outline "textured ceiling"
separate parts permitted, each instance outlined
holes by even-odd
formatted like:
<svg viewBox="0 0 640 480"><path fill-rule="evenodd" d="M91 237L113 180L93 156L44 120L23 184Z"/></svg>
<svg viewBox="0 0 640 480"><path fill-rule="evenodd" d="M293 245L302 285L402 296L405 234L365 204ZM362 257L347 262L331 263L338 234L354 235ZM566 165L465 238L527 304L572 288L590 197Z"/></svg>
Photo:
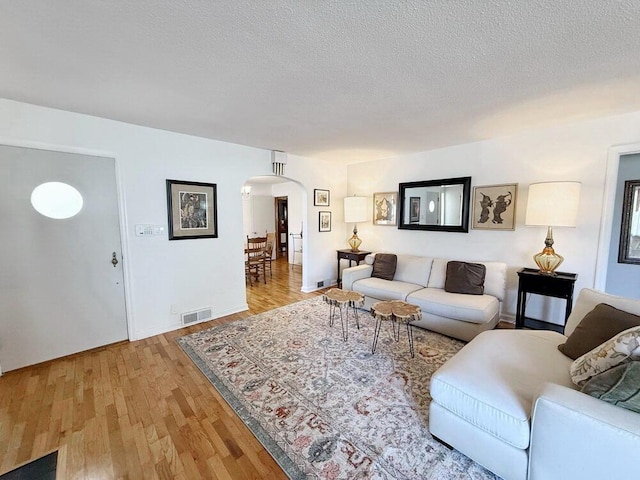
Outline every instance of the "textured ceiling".
<svg viewBox="0 0 640 480"><path fill-rule="evenodd" d="M640 0L428 0L385 1L375 0L55 0L1 0L0 5L0 97L236 143L308 156L348 161L369 160L494 137L536 127L640 109Z"/></svg>

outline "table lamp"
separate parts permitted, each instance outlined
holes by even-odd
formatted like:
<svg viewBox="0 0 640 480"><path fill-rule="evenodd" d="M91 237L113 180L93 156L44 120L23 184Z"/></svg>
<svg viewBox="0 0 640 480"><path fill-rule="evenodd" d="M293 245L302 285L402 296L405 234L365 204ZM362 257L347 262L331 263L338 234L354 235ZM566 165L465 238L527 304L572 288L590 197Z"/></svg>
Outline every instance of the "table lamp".
<svg viewBox="0 0 640 480"><path fill-rule="evenodd" d="M344 221L347 223L354 223L353 235L348 240L349 246L353 252L358 252L362 242L357 235L357 223L362 222L367 220L367 197L352 196L352 197L344 197Z"/></svg>
<svg viewBox="0 0 640 480"><path fill-rule="evenodd" d="M563 257L555 252L553 248L553 236L552 227L575 227L579 202L581 182L543 182L531 184L529 189L526 213L525 226L548 226L545 242L545 248L539 253L533 256L534 260L542 274L555 275L555 271L563 261Z"/></svg>

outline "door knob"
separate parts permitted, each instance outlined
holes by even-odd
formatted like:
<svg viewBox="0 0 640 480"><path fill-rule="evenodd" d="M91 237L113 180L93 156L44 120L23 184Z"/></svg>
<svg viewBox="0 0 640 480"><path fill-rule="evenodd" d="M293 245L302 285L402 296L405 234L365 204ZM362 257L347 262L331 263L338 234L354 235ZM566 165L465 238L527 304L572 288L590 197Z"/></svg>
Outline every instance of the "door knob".
<svg viewBox="0 0 640 480"><path fill-rule="evenodd" d="M114 268L116 267L119 262L118 261L116 257L116 252L113 252L112 255L111 263L112 263Z"/></svg>

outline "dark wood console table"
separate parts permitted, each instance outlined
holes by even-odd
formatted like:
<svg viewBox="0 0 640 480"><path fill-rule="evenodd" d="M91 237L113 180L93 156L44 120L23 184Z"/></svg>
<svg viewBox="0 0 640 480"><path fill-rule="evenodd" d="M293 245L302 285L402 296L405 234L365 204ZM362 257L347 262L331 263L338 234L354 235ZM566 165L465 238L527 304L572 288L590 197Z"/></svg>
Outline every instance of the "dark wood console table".
<svg viewBox="0 0 640 480"><path fill-rule="evenodd" d="M539 270L530 268L523 268L517 272L519 277L516 319L516 328L546 329L564 333L564 325L559 325L526 317L526 294L529 293L565 299L566 303L564 324L572 311L574 285L577 278L577 274L564 272L558 272L554 275L542 274Z"/></svg>
<svg viewBox="0 0 640 480"><path fill-rule="evenodd" d="M342 250L337 250L337 258L338 274L337 283L338 287L341 287L341 279L340 262L342 259L349 260L349 266L352 267L352 261L355 261L358 266L363 259L372 252L366 251L357 251L355 252L350 249L344 249Z"/></svg>

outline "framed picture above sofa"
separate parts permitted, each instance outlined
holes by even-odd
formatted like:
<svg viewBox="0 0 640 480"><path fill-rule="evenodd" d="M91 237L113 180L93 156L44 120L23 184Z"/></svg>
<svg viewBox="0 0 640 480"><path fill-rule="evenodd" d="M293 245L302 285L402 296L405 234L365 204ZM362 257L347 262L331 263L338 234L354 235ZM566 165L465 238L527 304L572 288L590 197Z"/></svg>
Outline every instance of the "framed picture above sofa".
<svg viewBox="0 0 640 480"><path fill-rule="evenodd" d="M397 225L397 214L398 192L379 192L373 194L373 225L393 226Z"/></svg>
<svg viewBox="0 0 640 480"><path fill-rule="evenodd" d="M499 185L476 186L473 191L472 202L473 206L472 213L472 229L499 230L515 230L515 219L517 192L518 184L501 184Z"/></svg>

